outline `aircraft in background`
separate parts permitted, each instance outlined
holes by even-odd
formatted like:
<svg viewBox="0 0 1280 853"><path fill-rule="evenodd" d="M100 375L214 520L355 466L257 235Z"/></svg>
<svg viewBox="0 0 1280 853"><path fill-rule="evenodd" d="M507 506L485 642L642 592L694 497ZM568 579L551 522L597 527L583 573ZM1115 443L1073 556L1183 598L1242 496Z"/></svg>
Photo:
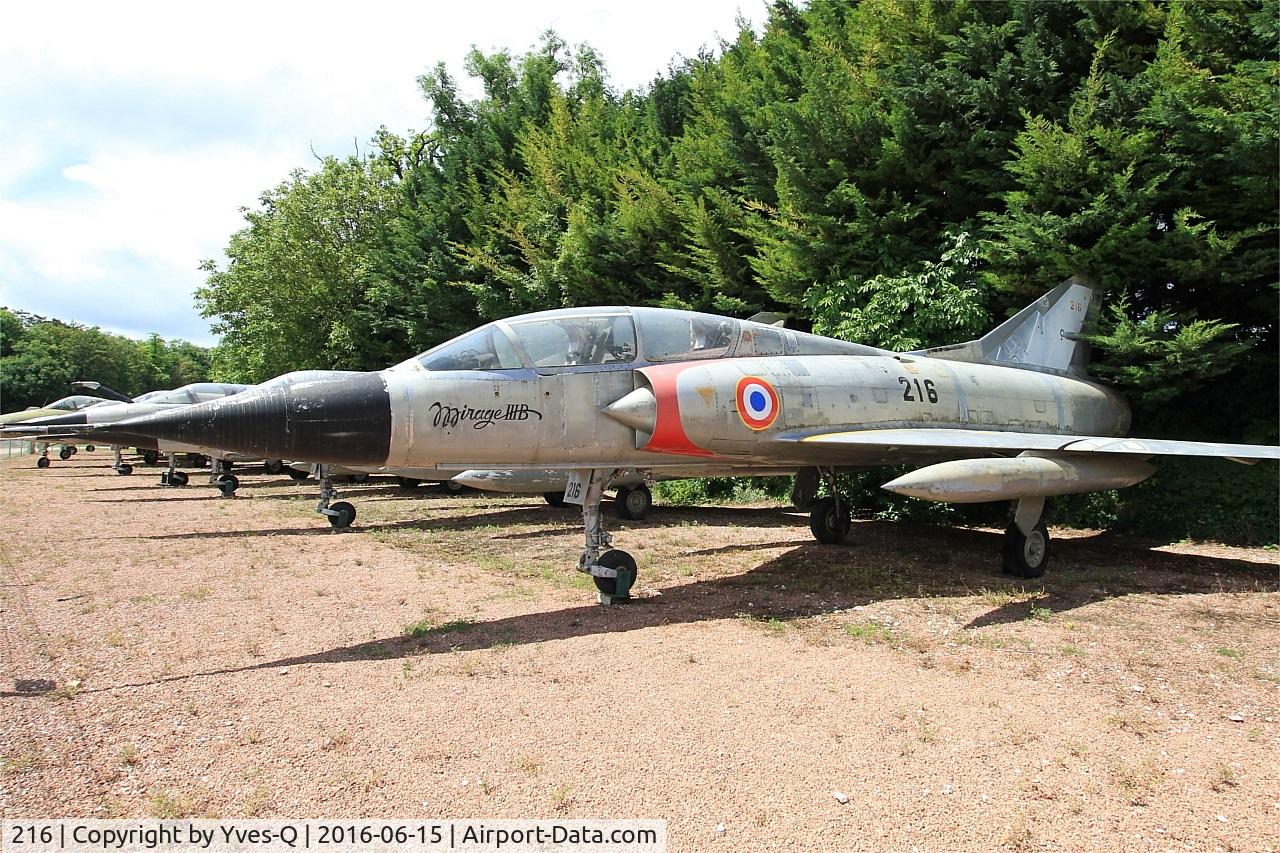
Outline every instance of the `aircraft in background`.
<svg viewBox="0 0 1280 853"><path fill-rule="evenodd" d="M382 372L307 371L285 375L233 397L124 421L117 427L130 433L253 456L378 469L571 469L564 499L583 506L585 541L577 568L593 576L604 600L627 597L637 569L633 557L614 547L599 514L603 487L617 471L634 469L647 478L672 469L701 471L766 468L797 471L797 492L812 503L809 526L820 543L841 543L850 531L850 514L835 485L839 470L908 463L920 468L883 486L898 493L949 502L1011 501L1014 513L1004 538L1003 569L1018 577L1039 577L1049 564L1050 541L1042 517L1046 497L1131 486L1154 474L1149 457L1167 455L1222 457L1241 462L1280 458L1278 447L1122 437L1130 424L1129 407L1117 393L1086 376L1087 347L1078 339L1095 298L1091 286L1071 278L975 342L901 353L727 317L658 308L601 307L553 310L495 321ZM821 482L828 494L815 500Z"/></svg>
<svg viewBox="0 0 1280 853"><path fill-rule="evenodd" d="M245 461L246 457L214 449L209 450L180 443L158 441L151 437L123 434L113 429L113 425L130 418L219 399L239 393L253 386L231 383L192 383L176 389L152 392L120 402L102 401L91 408L35 419L0 430L0 435L33 437L51 440L77 440L91 429L96 430L93 439L111 443L115 455L113 468L121 475L133 474L133 466L123 461L121 451L122 447L135 446L146 456L148 452L168 454L168 468L161 476L162 485L182 486L190 482L186 472L176 470L177 453L208 455L212 459L210 481L226 495L231 495L239 486L238 480L226 471L227 461ZM101 387L101 383L79 383ZM105 389L117 397L125 395Z"/></svg>
<svg viewBox="0 0 1280 853"><path fill-rule="evenodd" d="M0 429L44 418L56 417L79 411L109 401L101 397L80 394L61 398L42 407L30 407L22 411L0 415ZM40 455L37 459L37 468L48 468L51 464L48 454L50 445L57 442L36 442L42 445ZM76 443L63 444L59 455L61 459L66 460L76 453ZM88 445L89 450L93 450L93 445Z"/></svg>

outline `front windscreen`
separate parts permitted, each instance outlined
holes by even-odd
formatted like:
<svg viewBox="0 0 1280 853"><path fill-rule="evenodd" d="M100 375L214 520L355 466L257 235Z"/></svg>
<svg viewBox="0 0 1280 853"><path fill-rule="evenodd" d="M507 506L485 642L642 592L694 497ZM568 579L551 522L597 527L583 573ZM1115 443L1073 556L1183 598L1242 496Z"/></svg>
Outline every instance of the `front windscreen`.
<svg viewBox="0 0 1280 853"><path fill-rule="evenodd" d="M598 316L571 315L512 322L511 328L519 343L536 367L553 367L631 363L635 357L635 329L631 318L624 314Z"/></svg>
<svg viewBox="0 0 1280 853"><path fill-rule="evenodd" d="M420 365L427 370L435 371L458 370L492 370L517 369L523 366L518 355L502 330L495 325L490 324L432 349L417 358Z"/></svg>

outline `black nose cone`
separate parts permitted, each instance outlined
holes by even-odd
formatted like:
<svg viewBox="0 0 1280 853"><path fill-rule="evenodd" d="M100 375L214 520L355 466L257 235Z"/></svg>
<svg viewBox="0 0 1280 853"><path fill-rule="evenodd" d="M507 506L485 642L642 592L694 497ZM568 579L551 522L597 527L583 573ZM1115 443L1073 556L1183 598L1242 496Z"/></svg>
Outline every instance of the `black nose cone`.
<svg viewBox="0 0 1280 853"><path fill-rule="evenodd" d="M389 452L391 429L390 398L381 374L327 371L305 371L286 375L233 396L118 423L119 431L151 436L159 440L233 452L252 457L358 465L383 465Z"/></svg>

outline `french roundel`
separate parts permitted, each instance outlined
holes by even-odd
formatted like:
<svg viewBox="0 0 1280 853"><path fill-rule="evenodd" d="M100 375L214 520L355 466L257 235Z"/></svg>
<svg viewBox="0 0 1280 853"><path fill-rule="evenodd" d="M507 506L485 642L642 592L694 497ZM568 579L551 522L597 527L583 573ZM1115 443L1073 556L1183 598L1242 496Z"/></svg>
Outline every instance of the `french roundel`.
<svg viewBox="0 0 1280 853"><path fill-rule="evenodd" d="M762 430L767 428L776 420L780 407L778 394L768 382L757 377L747 376L738 381L736 392L737 409L741 419L746 426L754 430Z"/></svg>

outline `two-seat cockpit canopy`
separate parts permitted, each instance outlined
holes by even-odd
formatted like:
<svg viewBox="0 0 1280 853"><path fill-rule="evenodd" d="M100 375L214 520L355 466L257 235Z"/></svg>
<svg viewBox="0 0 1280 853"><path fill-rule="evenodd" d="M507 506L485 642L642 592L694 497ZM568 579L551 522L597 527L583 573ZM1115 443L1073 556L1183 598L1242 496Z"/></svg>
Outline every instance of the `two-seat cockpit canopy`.
<svg viewBox="0 0 1280 853"><path fill-rule="evenodd" d="M41 408L72 412L104 402L102 398L86 395L74 395L61 398L43 407L30 407L33 408Z"/></svg>
<svg viewBox="0 0 1280 853"><path fill-rule="evenodd" d="M878 349L758 323L709 314L671 309L611 307L562 309L529 314L497 321L455 338L395 367L419 368L431 371L547 369L586 366L626 366L716 358L794 355L883 355Z"/></svg>
<svg viewBox="0 0 1280 853"><path fill-rule="evenodd" d="M205 402L236 394L251 386L232 383L194 383L161 393L156 396L149 396L146 402L156 404L188 404Z"/></svg>

